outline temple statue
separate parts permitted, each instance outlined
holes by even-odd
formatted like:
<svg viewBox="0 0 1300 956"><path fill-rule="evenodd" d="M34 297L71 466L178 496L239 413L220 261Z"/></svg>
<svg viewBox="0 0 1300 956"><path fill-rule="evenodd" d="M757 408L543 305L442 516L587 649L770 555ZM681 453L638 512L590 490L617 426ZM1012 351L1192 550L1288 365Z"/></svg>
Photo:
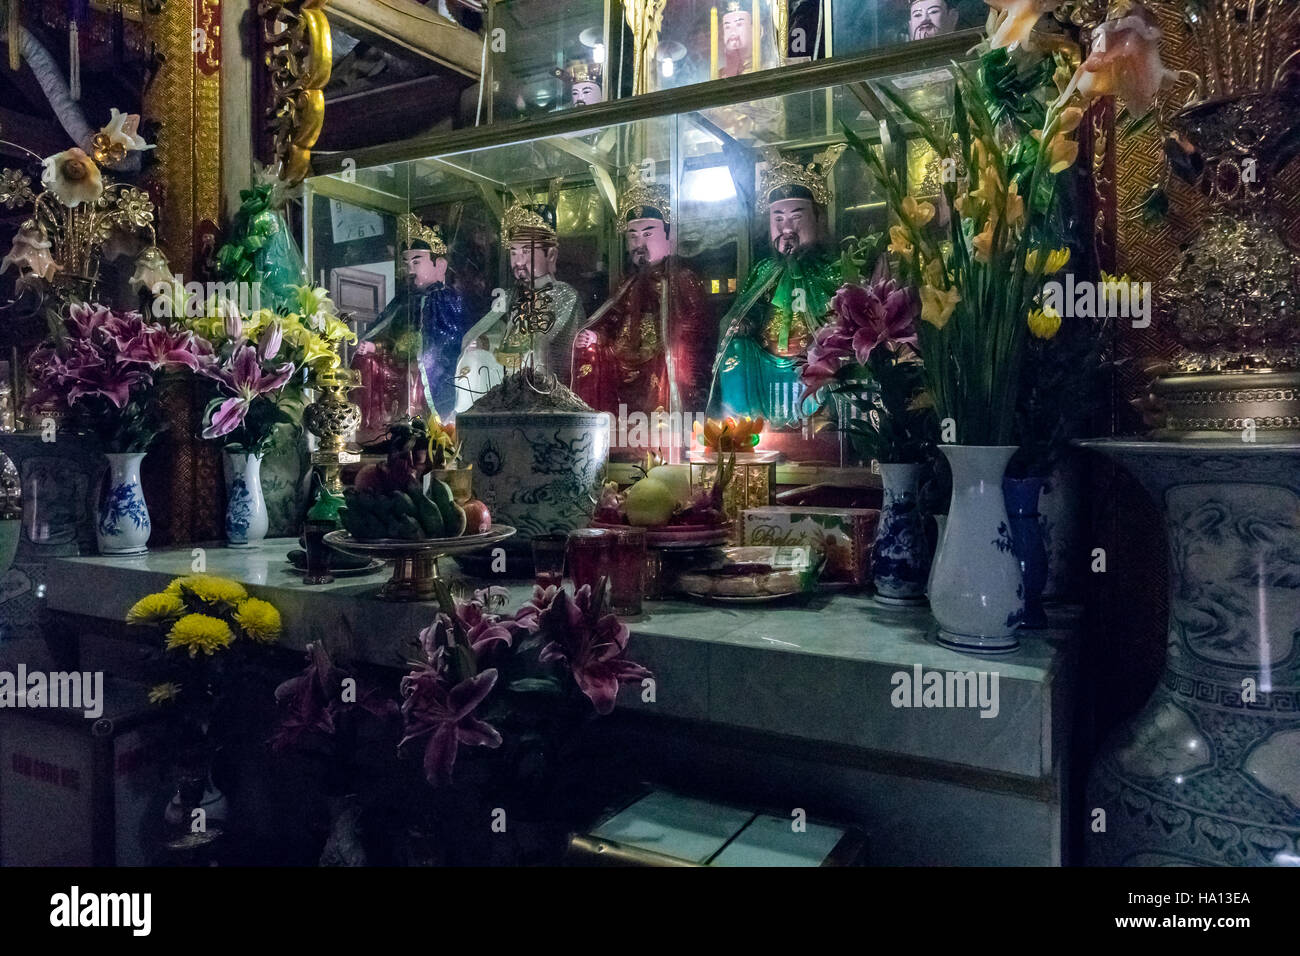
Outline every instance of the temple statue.
<svg viewBox="0 0 1300 956"><path fill-rule="evenodd" d="M707 395L704 374L712 358L713 344L704 290L696 275L672 256L671 203L667 188L642 178L637 167L621 197L618 217L632 268L615 292L596 312L575 340L572 387L592 408L618 415L620 406L647 414L656 410L702 411Z"/></svg>
<svg viewBox="0 0 1300 956"><path fill-rule="evenodd" d="M845 146L827 148L806 165L784 158L774 150L765 151L766 167L759 176L758 213L767 212L773 255L754 263L733 306L720 322L720 346L715 363L707 411L712 416L762 416L772 429L796 429L816 405L811 401L802 404L797 360L805 354L816 332L826 321L832 299L841 281L839 259L824 241L831 169Z"/></svg>
<svg viewBox="0 0 1300 956"><path fill-rule="evenodd" d="M469 376L471 389L482 394L470 371L499 366L504 373L518 370L527 363L537 370L554 374L562 383L569 383L574 338L586 319L576 289L554 277L558 256L558 236L554 203L529 205L517 202L506 210L501 237L507 251L514 284L510 291L499 291L492 310L463 335L463 353L458 364L457 379ZM490 353L492 361L486 363L473 353L478 349ZM458 410L464 410L466 395L457 398Z"/></svg>
<svg viewBox="0 0 1300 956"><path fill-rule="evenodd" d="M603 78L603 66L599 63L582 60L574 60L566 70L554 70L554 75L559 76L569 89L571 104L575 106L593 105L604 101Z"/></svg>
<svg viewBox="0 0 1300 956"><path fill-rule="evenodd" d="M455 404L455 361L467 322L461 294L447 284L447 247L437 226L426 226L409 212L398 220L398 243L404 265L405 283L359 342L353 364L360 373L364 391L361 398L362 420L357 436L362 445L380 438L391 423L407 416L425 416L432 409L445 418L453 413Z"/></svg>

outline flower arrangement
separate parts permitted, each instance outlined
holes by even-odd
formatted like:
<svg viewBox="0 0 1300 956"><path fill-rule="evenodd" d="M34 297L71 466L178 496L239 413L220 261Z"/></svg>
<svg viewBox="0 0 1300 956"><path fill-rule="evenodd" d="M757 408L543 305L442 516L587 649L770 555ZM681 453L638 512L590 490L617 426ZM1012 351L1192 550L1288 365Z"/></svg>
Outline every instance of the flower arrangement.
<svg viewBox="0 0 1300 956"><path fill-rule="evenodd" d="M476 592L471 601L457 601L440 585L440 614L419 635L421 654L401 683L404 734L398 749L421 747L424 776L433 787L450 782L460 746L500 747L505 739L498 727L514 725L522 737L535 738L536 720L530 720L530 700L544 698L546 710L562 709L577 719L611 713L620 685L650 677L649 671L624 657L630 632L610 611L608 581L595 590L585 586L574 595L561 588L535 588L532 599L509 618L494 614L488 609L496 596L492 590Z"/></svg>
<svg viewBox="0 0 1300 956"><path fill-rule="evenodd" d="M122 163L129 153L154 149L138 134L139 116L112 109L110 121L91 138L90 153L78 146L41 158L41 192L36 193L29 177L19 170L0 169L0 204L10 209L30 205L33 214L21 224L9 253L0 262L0 269L12 265L20 272L20 284L52 282L59 276L82 281L81 294L89 296L97 279L103 247L115 234L144 235L147 239L140 259L158 262L163 256L155 244L154 205L147 192L132 185L110 181L102 169Z"/></svg>
<svg viewBox="0 0 1300 956"><path fill-rule="evenodd" d="M951 126L938 126L888 90L883 92L919 130L948 171L943 183L946 229L927 228L937 218L935 205L909 194L904 180L846 126L846 137L881 187L897 222L890 228L890 248L903 278L919 290L922 311L918 339L928 389L940 418L953 422L959 444L1006 445L1014 443L1021 368L1027 337L1048 333L1059 319L1043 308L1043 285L1053 266L1063 268L1055 211L1064 188L1060 180L1080 154L1076 132L1093 97L1114 91L1129 95L1129 106L1144 109L1165 75L1148 34L1105 23L1094 33L1092 53L1086 58L1067 36L1039 30L1051 0L994 0L989 45L973 72L957 65Z"/></svg>
<svg viewBox="0 0 1300 956"><path fill-rule="evenodd" d="M158 638L151 664L157 676L148 696L151 703L168 709L177 744L188 752L208 745L214 722L218 719L227 689L235 684L260 652L279 641L283 628L280 613L270 602L249 596L243 585L229 579L203 573L174 578L163 591L142 597L126 612L127 625L153 629Z"/></svg>
<svg viewBox="0 0 1300 956"><path fill-rule="evenodd" d="M436 469L455 467L460 460L462 444L457 438L455 423L443 424L436 412L432 412L425 423L428 437L428 459L432 467Z"/></svg>
<svg viewBox="0 0 1300 956"><path fill-rule="evenodd" d="M295 373L296 366L281 355L283 333L278 321L273 321L259 333L256 345L242 335L230 338L221 345L214 360L201 368L200 372L214 382L217 394L210 400L205 410L202 436L207 439L223 439L224 446L231 451L256 455L264 454L274 441L276 426L280 424L298 425L301 420L301 398L285 395L285 388Z"/></svg>
<svg viewBox="0 0 1300 956"><path fill-rule="evenodd" d="M749 452L759 444L762 431L765 427L765 420L760 416L755 418L730 416L724 419L709 419L703 423L695 422L692 430L698 444L712 453Z"/></svg>
<svg viewBox="0 0 1300 956"><path fill-rule="evenodd" d="M890 279L867 283L845 283L832 299L833 318L818 331L799 374L805 389L804 399L818 393L841 396L855 413L842 426L862 456L888 463L919 463L925 459L927 449L937 436L935 416L925 389L924 370L916 348L918 308L915 292Z"/></svg>
<svg viewBox="0 0 1300 956"><path fill-rule="evenodd" d="M175 370L203 371L213 359L212 345L189 330L169 328L146 320L137 312L118 312L102 305L73 304L69 306L56 334L31 353L27 373L34 389L26 404L35 413L48 409L66 410L74 427L94 432L108 452L145 452L163 429L153 397L157 376Z"/></svg>

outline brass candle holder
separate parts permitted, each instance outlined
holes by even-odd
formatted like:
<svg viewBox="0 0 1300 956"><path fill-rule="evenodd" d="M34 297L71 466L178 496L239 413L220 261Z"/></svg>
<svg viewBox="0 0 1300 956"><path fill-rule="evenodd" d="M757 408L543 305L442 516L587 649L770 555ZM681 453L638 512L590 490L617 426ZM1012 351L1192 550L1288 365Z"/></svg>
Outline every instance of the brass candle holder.
<svg viewBox="0 0 1300 956"><path fill-rule="evenodd" d="M348 392L360 385L359 373L351 369L335 367L315 374L313 386L317 394L315 400L304 408L303 421L305 426L318 440L318 449L311 454L312 465L319 469L324 487L332 494L342 494L341 465L360 462L360 454L348 448L348 437L354 433L361 420L361 409L348 399Z"/></svg>

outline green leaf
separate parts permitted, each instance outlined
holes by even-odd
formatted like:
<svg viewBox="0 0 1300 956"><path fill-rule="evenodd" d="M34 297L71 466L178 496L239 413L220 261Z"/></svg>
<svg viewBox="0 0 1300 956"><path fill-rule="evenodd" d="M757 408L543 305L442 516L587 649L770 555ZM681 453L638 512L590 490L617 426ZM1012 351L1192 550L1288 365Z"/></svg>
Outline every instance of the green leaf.
<svg viewBox="0 0 1300 956"><path fill-rule="evenodd" d="M508 688L511 692L520 693L537 693L558 696L562 694L563 690L557 681L551 678L523 678L510 682Z"/></svg>

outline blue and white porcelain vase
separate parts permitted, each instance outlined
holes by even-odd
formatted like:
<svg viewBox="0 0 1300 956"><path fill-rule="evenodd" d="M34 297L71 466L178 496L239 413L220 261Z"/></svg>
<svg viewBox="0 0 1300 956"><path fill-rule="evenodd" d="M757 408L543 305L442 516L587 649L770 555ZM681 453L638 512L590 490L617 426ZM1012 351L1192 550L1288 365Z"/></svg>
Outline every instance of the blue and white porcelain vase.
<svg viewBox="0 0 1300 956"><path fill-rule="evenodd" d="M1300 445L1273 445L1228 441L1173 442L1101 440L1082 444L1110 456L1140 481L1164 513L1169 549L1169 624L1165 668L1147 705L1103 747L1090 772L1086 807L1091 825L1086 834L1087 860L1093 865L1300 865Z"/></svg>
<svg viewBox="0 0 1300 956"><path fill-rule="evenodd" d="M1002 485L1006 466L1017 447L940 445L952 471L952 493L947 522L930 583L930 608L939 626L938 643L971 653L1006 653L1020 646L1016 634L1024 613L1023 586L1019 562L1015 556Z"/></svg>
<svg viewBox="0 0 1300 956"><path fill-rule="evenodd" d="M140 467L146 453L107 453L108 471L105 482L101 485L96 518L96 533L99 552L106 555L129 555L146 553L151 530L151 523L140 480Z"/></svg>
<svg viewBox="0 0 1300 956"><path fill-rule="evenodd" d="M872 573L876 602L889 605L916 605L925 603L926 585L931 565L929 545L924 518L919 506L918 485L921 465L908 463L881 463L879 467L883 485L883 502L872 551Z"/></svg>
<svg viewBox="0 0 1300 956"><path fill-rule="evenodd" d="M1014 552L1020 564L1024 589L1025 612L1021 627L1039 629L1047 627L1048 622L1043 604L1043 594L1048 578L1048 565L1049 557L1040 521L1039 502L1045 479L1038 477L1018 479L1008 477L1004 479L1003 490L1011 529Z"/></svg>
<svg viewBox="0 0 1300 956"><path fill-rule="evenodd" d="M266 537L269 524L268 514L261 484L262 456L228 451L223 454L227 493L227 503L225 519L225 533L228 547L254 547Z"/></svg>

